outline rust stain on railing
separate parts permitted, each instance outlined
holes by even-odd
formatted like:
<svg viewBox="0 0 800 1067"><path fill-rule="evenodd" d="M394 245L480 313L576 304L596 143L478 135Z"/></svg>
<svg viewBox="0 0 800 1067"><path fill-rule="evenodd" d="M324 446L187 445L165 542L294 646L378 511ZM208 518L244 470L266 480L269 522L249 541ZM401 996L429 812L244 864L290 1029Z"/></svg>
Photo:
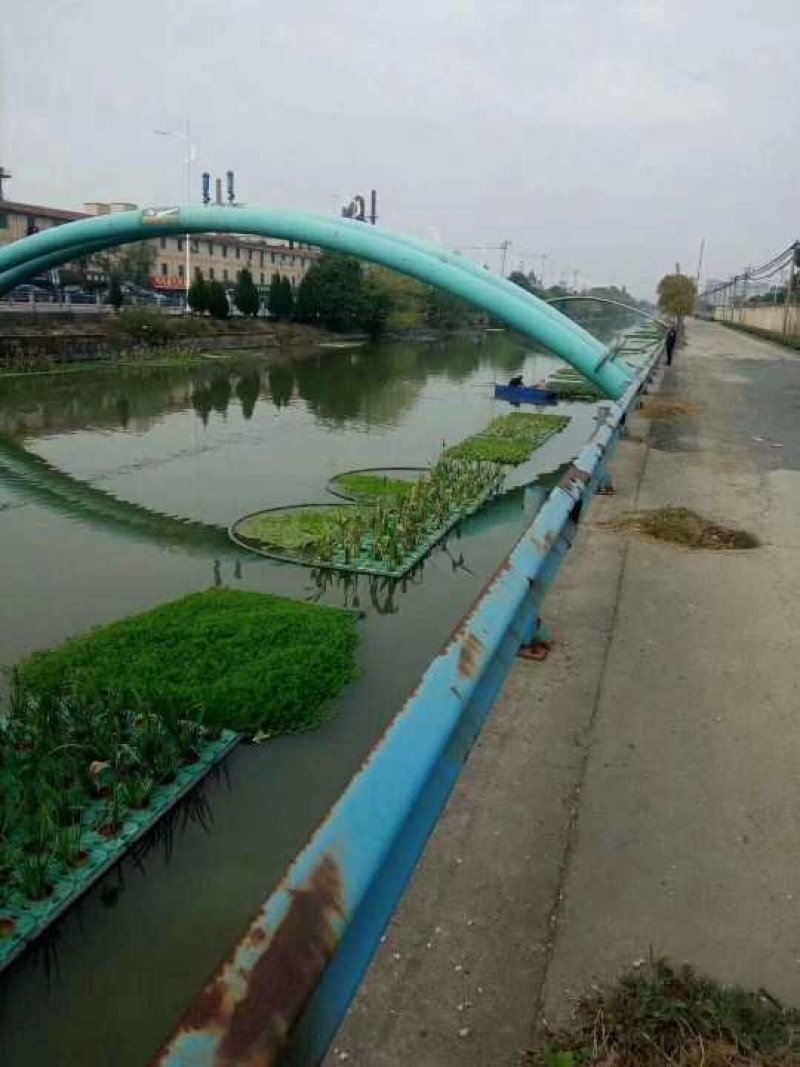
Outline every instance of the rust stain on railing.
<svg viewBox="0 0 800 1067"><path fill-rule="evenodd" d="M166 1064L177 1046L187 1037L204 1038L213 1045L213 1067L269 1067L275 1063L295 1024L312 995L338 943L341 921L344 917L342 872L331 854L323 857L303 887L291 891L291 903L286 915L270 937L263 912L259 914L232 957L222 963L215 976L185 1016L168 1045L152 1060L152 1067Z"/></svg>

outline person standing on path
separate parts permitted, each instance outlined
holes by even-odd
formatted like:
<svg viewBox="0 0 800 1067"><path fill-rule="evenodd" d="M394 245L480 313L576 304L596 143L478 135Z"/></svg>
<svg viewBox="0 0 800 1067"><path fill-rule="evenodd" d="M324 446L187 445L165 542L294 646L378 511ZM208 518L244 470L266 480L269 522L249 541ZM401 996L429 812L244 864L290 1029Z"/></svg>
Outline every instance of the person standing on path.
<svg viewBox="0 0 800 1067"><path fill-rule="evenodd" d="M666 363L668 366L672 364L673 351L676 343L677 333L674 325L671 325L667 332L665 344L666 350Z"/></svg>

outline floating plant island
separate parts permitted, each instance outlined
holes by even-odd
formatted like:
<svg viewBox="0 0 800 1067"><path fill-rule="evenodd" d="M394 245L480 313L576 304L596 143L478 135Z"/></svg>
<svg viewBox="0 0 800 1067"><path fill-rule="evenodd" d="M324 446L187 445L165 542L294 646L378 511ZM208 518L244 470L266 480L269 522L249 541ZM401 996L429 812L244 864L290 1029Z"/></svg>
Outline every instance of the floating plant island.
<svg viewBox="0 0 800 1067"><path fill-rule="evenodd" d="M453 459L490 462L510 466L517 466L527 461L533 452L542 446L545 442L564 428L569 422L568 415L513 413L495 418L485 430L448 449L445 455Z"/></svg>
<svg viewBox="0 0 800 1067"><path fill-rule="evenodd" d="M443 457L425 477L411 483L409 490L386 492L386 484L377 479L370 497L365 494L366 478L358 483L359 503L351 505L309 505L272 509L251 514L233 524L230 531L232 538L241 545L271 558L308 566L394 578L400 578L414 568L457 523L480 508L502 485L503 475L499 465L479 462L463 462Z"/></svg>
<svg viewBox="0 0 800 1067"><path fill-rule="evenodd" d="M311 727L321 721L332 698L355 676L356 618L354 613L257 593L223 589L197 593L101 629L31 658L16 673L9 709L0 715L0 970L15 958L199 783L245 733L265 736Z"/></svg>
<svg viewBox="0 0 800 1067"><path fill-rule="evenodd" d="M568 417L548 414L513 414L494 419L486 430L445 451L441 459L427 472L409 468L388 468L346 472L336 476L329 485L332 492L354 502L349 505L312 504L262 510L242 517L230 526L229 535L240 546L273 559L320 568L400 579L420 563L459 522L477 511L503 487L504 466L524 463L534 450L569 423Z"/></svg>
<svg viewBox="0 0 800 1067"><path fill-rule="evenodd" d="M593 383L578 372L570 368L565 367L555 372L546 382L546 387L557 394L559 399L567 401L586 402L596 402L604 399L604 395Z"/></svg>

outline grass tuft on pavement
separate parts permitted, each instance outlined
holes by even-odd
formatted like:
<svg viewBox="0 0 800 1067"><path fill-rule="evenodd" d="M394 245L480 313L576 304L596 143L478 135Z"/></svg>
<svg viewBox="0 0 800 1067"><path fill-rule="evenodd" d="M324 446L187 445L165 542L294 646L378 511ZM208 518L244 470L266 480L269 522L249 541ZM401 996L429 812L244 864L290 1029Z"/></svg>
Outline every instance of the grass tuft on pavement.
<svg viewBox="0 0 800 1067"><path fill-rule="evenodd" d="M688 964L676 969L665 960L651 960L623 976L616 984L582 996L574 1009L572 1024L560 1032L542 1034L537 1046L526 1053L526 1062L533 1067L796 1067L800 1060L800 1010L786 1008L765 990L752 991L726 986L698 974Z"/></svg>
<svg viewBox="0 0 800 1067"><path fill-rule="evenodd" d="M661 421L668 421L697 413L701 409L698 405L688 402L659 396L652 398L648 397L643 400L640 413L644 418Z"/></svg>
<svg viewBox="0 0 800 1067"><path fill-rule="evenodd" d="M752 549L758 547L759 540L751 533L711 521L688 508L671 506L645 511L631 512L603 525L620 530L633 530L651 538L695 549L721 550Z"/></svg>

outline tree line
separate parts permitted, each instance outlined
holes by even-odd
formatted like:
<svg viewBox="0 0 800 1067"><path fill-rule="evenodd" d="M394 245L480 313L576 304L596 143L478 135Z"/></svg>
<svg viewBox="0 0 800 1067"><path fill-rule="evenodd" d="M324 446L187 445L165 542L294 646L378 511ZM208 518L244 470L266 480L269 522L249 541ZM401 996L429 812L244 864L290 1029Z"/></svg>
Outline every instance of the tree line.
<svg viewBox="0 0 800 1067"><path fill-rule="evenodd" d="M265 303L269 316L277 321L294 321L341 333L357 332L376 337L387 331L400 332L429 329L442 330L472 328L485 322L485 317L463 301L414 280L377 267L365 267L357 258L324 251L295 288L288 278L277 273L272 276ZM226 288L218 280L205 280L199 270L189 290L189 305L192 311L225 319L231 312ZM256 316L263 310L262 298L249 270L239 272L233 292L233 303L242 314Z"/></svg>

